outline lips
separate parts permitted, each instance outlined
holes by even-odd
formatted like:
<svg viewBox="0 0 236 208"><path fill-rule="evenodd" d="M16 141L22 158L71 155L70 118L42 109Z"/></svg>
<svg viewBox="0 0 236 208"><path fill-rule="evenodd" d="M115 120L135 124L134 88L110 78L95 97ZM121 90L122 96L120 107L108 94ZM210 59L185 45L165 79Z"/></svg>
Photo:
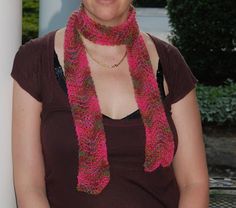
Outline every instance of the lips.
<svg viewBox="0 0 236 208"><path fill-rule="evenodd" d="M115 0L98 0L96 1L100 4L108 5L111 4L115 2Z"/></svg>

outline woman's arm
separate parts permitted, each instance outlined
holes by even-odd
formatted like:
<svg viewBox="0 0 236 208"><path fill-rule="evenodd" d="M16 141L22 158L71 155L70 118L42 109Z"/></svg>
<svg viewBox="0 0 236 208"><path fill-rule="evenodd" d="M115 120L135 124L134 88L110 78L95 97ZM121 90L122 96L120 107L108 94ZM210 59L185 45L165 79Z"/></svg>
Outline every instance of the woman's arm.
<svg viewBox="0 0 236 208"><path fill-rule="evenodd" d="M198 104L197 101L195 88L183 98L177 102L172 105L172 117L176 127L177 131L179 144L177 150L173 163L174 168L177 181L180 188L180 199L179 208L208 208L209 199L208 184L208 173L205 154L205 150L203 140L201 121Z"/></svg>
<svg viewBox="0 0 236 208"><path fill-rule="evenodd" d="M45 191L44 168L40 139L40 113L42 108L42 104L25 91L14 79L13 82L13 96L12 119L12 147L13 165L14 183L16 194L17 202L19 208L49 208L49 203L48 203Z"/></svg>

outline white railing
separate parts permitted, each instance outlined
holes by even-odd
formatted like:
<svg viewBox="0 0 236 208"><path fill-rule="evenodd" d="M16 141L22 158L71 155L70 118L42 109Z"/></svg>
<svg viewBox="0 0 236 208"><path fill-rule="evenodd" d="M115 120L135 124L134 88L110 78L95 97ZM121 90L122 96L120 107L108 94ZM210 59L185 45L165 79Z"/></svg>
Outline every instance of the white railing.
<svg viewBox="0 0 236 208"><path fill-rule="evenodd" d="M22 15L21 0L1 0L0 15L0 69L0 98L0 140L0 207L7 208L15 208L16 206L13 184L12 164L11 143L11 130L12 90L12 80L10 76L10 73L14 56L21 42L21 19Z"/></svg>

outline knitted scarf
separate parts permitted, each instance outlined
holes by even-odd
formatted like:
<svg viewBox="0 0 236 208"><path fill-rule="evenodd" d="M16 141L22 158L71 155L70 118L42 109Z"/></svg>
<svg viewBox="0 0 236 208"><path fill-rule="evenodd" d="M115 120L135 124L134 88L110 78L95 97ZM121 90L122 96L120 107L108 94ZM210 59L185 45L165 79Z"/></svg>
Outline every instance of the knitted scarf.
<svg viewBox="0 0 236 208"><path fill-rule="evenodd" d="M170 165L172 161L174 152L174 146L173 135L169 125L151 63L150 58L137 22L135 8L131 5L129 11L128 17L126 21L116 26L106 26L98 23L93 20L87 15L83 6L73 12L68 21L65 33L64 52L64 57L66 85L68 90L68 98L70 105L78 141L78 155L79 159L78 164L77 191L83 191L90 194L99 194L106 186L110 180L110 175L105 133L103 123L103 119L89 65L85 48L80 35L81 34L87 39L97 44L106 45L118 45L125 44L127 48L127 58L135 94L135 98L140 111L142 120L144 124L146 137L144 171L152 172L161 165L165 167Z"/></svg>

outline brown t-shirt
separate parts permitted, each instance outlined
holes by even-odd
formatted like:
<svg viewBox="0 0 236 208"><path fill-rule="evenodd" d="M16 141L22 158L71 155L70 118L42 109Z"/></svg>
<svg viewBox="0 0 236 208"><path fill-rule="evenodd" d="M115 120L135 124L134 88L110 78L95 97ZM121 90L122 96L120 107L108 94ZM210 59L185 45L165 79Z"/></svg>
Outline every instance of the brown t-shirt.
<svg viewBox="0 0 236 208"><path fill-rule="evenodd" d="M179 191L172 165L165 168L161 167L152 172L144 172L143 164L144 160L145 132L143 123L141 117L133 119L116 120L104 117L103 120L107 140L108 154L108 158L110 166L111 179L107 187L98 195L90 195L76 190L78 165L78 144L72 116L67 96L57 81L54 71L54 43L55 31L54 31L42 37L32 40L20 47L15 57L14 64L11 75L19 84L19 85L38 101L42 102L41 123L40 135L45 166L45 180L48 200L52 208L66 208L64 207L76 208L80 207L87 208L144 208L149 207L164 208L177 208L179 199ZM197 80L192 73L177 48L157 38L152 36L154 42L162 65L164 75L168 85L169 93L163 101L169 124L174 135L175 145L175 151L176 153L178 141L177 132L171 116L171 105L181 99L194 88Z"/></svg>

